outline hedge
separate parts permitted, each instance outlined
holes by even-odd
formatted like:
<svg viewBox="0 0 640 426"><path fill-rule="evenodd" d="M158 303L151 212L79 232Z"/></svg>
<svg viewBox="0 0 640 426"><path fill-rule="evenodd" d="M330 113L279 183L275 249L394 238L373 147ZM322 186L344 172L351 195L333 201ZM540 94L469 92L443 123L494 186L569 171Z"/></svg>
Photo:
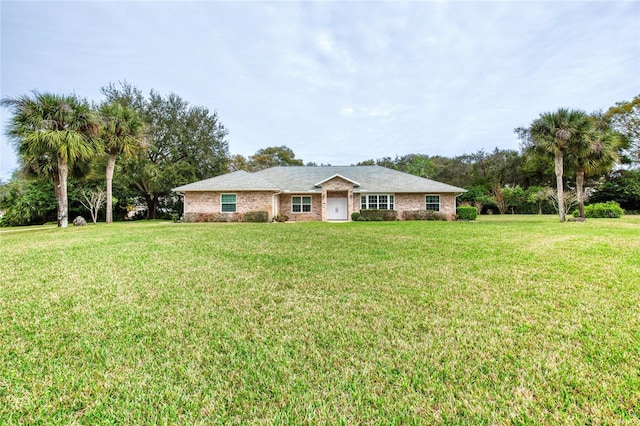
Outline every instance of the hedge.
<svg viewBox="0 0 640 426"><path fill-rule="evenodd" d="M242 222L244 219L244 214L240 213L201 213L189 212L184 214L183 221L188 223L199 222Z"/></svg>
<svg viewBox="0 0 640 426"><path fill-rule="evenodd" d="M367 221L397 221L397 211L393 210L366 209L360 211L360 217L358 220L361 218Z"/></svg>
<svg viewBox="0 0 640 426"><path fill-rule="evenodd" d="M250 211L244 214L244 222L268 222L268 212L266 211Z"/></svg>
<svg viewBox="0 0 640 426"><path fill-rule="evenodd" d="M417 210L415 211L405 211L403 214L404 220L408 221L413 220L439 220L446 221L448 216L444 214L437 211L429 210Z"/></svg>
<svg viewBox="0 0 640 426"><path fill-rule="evenodd" d="M461 207L457 207L456 212L457 215L460 220L475 220L477 216L477 208L473 206L459 206Z"/></svg>

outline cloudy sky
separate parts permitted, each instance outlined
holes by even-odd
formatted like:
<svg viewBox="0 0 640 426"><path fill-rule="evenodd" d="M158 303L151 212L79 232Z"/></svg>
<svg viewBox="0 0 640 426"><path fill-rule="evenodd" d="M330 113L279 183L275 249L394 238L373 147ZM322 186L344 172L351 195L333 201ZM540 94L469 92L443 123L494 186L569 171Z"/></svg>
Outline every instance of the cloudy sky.
<svg viewBox="0 0 640 426"><path fill-rule="evenodd" d="M76 94L100 102L100 86L126 80L146 92L153 88L164 94L174 92L190 102L216 111L229 132L230 153L248 155L265 146L288 145L302 160L337 165L411 153L452 156L496 148L519 149L513 128L530 123L540 113L566 107L595 111L640 94L640 2L537 1L533 2L472 1L378 2L218 2L111 1L15 2L3 0L0 4L1 26L1 97L14 97L34 90ZM0 178L7 179L16 165L13 149L4 135L10 112L1 110Z"/></svg>

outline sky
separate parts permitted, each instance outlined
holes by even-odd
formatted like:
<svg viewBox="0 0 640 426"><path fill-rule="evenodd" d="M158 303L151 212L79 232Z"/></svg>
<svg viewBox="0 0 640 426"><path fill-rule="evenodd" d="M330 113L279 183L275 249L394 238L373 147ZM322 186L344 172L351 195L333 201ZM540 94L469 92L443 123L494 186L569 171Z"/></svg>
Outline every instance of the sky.
<svg viewBox="0 0 640 426"><path fill-rule="evenodd" d="M519 142L512 129L530 124L541 113L568 107L593 112L640 94L640 1L417 1L249 2L83 1L45 2L0 0L0 98L14 97L35 91L77 95L99 103L103 98L99 89L111 82L127 81L146 93L153 89L162 94L175 93L190 103L215 110L228 131L229 153L249 156L264 147L286 145L303 161L346 166L360 161L417 153L452 157L481 150L519 149ZM14 149L5 134L10 111L3 108L0 112L0 179L7 180L17 165Z"/></svg>

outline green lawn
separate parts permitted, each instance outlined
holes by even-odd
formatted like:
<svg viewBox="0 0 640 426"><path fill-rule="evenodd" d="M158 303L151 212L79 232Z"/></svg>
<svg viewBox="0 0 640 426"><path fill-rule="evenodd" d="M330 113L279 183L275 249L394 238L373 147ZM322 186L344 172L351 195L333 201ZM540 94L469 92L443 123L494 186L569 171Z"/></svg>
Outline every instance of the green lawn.
<svg viewBox="0 0 640 426"><path fill-rule="evenodd" d="M121 223L73 228L0 233L0 424L194 423L369 424L640 424L640 217L560 224L555 216L491 217L470 222L226 224Z"/></svg>

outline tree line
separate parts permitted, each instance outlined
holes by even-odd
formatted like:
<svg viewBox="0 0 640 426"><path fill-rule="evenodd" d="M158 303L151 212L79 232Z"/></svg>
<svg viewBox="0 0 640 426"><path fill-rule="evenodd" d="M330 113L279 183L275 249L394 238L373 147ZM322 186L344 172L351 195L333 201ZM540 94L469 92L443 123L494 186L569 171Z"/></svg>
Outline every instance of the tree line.
<svg viewBox="0 0 640 426"><path fill-rule="evenodd" d="M103 218L107 223L131 217L136 206L146 206L134 218L166 218L177 215L182 209L181 200L170 192L173 187L237 170L256 171L275 166L317 166L314 162L303 162L287 146L268 146L247 157L229 154L228 132L215 111L192 105L175 94L163 95L153 90L146 94L127 82L102 86L103 101L97 104L75 96L34 92L30 95L3 99L0 104L12 111L7 133L17 150L20 167L9 182L0 184L0 210L4 211L0 225L21 225L56 221L62 227L67 225L69 216L90 213L94 222ZM574 202L584 215L584 188L588 188L592 201L603 197L618 201L626 210L640 210L640 172L632 167L640 162L640 94L630 102L619 102L605 113L590 114L577 110L562 110L542 114L529 125L514 129L522 143L519 151L498 149L450 157L413 154L360 161L357 165L376 164L465 188L469 191L458 198L460 202L474 205L482 212L549 213L555 209L562 221ZM629 166L621 169L615 166L623 163Z"/></svg>

